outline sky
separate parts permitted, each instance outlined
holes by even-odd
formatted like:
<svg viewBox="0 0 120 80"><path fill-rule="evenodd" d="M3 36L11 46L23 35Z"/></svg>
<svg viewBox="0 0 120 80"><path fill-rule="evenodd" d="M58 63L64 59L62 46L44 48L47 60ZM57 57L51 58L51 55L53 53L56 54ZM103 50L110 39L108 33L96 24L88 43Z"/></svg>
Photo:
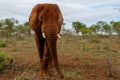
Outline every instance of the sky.
<svg viewBox="0 0 120 80"><path fill-rule="evenodd" d="M36 4L49 3L53 3L58 4L62 12L64 20L64 23L66 23L66 28L71 28L72 26L71 27L72 22L79 21L85 24L89 27L90 25L95 24L99 21L101 20L103 21L110 22L112 20L116 21L120 21L120 0L0 0L0 19L10 18L14 18L20 21L18 22L21 23L21 24L27 21L28 21L30 13L34 5L35 6Z"/></svg>

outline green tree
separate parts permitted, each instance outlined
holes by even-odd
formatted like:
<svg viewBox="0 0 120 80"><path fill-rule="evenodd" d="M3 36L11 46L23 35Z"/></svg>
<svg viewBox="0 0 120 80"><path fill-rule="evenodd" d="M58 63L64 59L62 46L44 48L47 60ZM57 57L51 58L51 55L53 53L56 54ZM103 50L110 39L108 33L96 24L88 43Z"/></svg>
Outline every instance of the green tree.
<svg viewBox="0 0 120 80"><path fill-rule="evenodd" d="M17 28L19 35L22 34L26 35L27 31L27 27L24 27L24 25L20 24L17 26Z"/></svg>
<svg viewBox="0 0 120 80"><path fill-rule="evenodd" d="M29 26L29 22L28 21L23 24L24 26L25 28L26 26L26 30L29 37L31 34L31 30Z"/></svg>
<svg viewBox="0 0 120 80"><path fill-rule="evenodd" d="M2 23L0 19L0 30L2 27Z"/></svg>
<svg viewBox="0 0 120 80"><path fill-rule="evenodd" d="M82 27L84 28L81 28L81 32L83 37L86 38L87 36L88 35L89 35L91 31L90 30L90 29L86 27Z"/></svg>
<svg viewBox="0 0 120 80"><path fill-rule="evenodd" d="M107 22L103 27L103 31L107 34L111 35L111 27Z"/></svg>
<svg viewBox="0 0 120 80"><path fill-rule="evenodd" d="M87 26L85 24L78 21L76 22L72 22L72 26L75 31L76 34L79 34L81 28L83 28Z"/></svg>
<svg viewBox="0 0 120 80"><path fill-rule="evenodd" d="M97 24L97 28L99 32L100 30L101 34L102 36L103 30L103 26L107 23L104 21L98 21Z"/></svg>
<svg viewBox="0 0 120 80"><path fill-rule="evenodd" d="M0 20L0 24L1 28L0 26L1 30L1 35L2 35L7 38L10 36L11 36L11 35L15 30L16 25L18 24L18 20L17 20L13 18L8 18Z"/></svg>
<svg viewBox="0 0 120 80"><path fill-rule="evenodd" d="M97 30L99 30L98 26L95 24L94 24L89 27L91 28L89 28L92 34L96 34L97 32Z"/></svg>
<svg viewBox="0 0 120 80"><path fill-rule="evenodd" d="M62 27L61 28L61 33L64 34L66 29L65 28L66 23L63 23Z"/></svg>
<svg viewBox="0 0 120 80"><path fill-rule="evenodd" d="M113 20L109 22L110 29L109 33L110 37L112 35L114 31L113 32L113 27L114 21Z"/></svg>
<svg viewBox="0 0 120 80"><path fill-rule="evenodd" d="M0 38L2 35L2 24L3 26L1 19L0 21Z"/></svg>
<svg viewBox="0 0 120 80"><path fill-rule="evenodd" d="M116 34L117 32L117 34L120 38L120 22L118 21L116 22L114 22L113 25L113 29Z"/></svg>

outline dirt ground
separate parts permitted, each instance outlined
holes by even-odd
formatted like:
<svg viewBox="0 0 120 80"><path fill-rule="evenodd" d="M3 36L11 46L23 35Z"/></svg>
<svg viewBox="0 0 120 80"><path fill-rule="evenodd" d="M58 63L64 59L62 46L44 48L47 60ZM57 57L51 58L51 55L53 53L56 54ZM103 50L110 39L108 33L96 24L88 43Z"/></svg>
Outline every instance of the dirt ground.
<svg viewBox="0 0 120 80"><path fill-rule="evenodd" d="M64 79L61 80L120 80L120 41L116 38L118 37L102 38L96 38L97 41L96 41L92 39L82 39L81 37L69 36L71 37L65 36L63 36L62 39L59 39L58 42L57 46L58 50L58 55L60 67L61 68L64 75ZM13 63L9 65L6 69L0 72L0 80L60 80L57 76L56 72L53 67L48 70L50 71L49 76L43 76L45 77L40 76L40 65L37 48L33 36L29 36L31 37L27 37L20 40L15 39L17 38L10 39L8 44L7 47L3 48L0 48L0 51L4 51L8 53L7 54L13 55Z"/></svg>

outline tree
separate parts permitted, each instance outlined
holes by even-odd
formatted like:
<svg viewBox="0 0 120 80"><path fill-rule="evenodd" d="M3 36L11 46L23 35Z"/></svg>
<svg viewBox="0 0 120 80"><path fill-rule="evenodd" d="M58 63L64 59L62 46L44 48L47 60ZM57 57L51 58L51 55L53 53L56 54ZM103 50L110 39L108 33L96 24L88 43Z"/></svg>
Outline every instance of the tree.
<svg viewBox="0 0 120 80"><path fill-rule="evenodd" d="M91 31L90 30L90 29L86 27L82 27L84 28L81 28L81 32L84 38L88 35L89 35Z"/></svg>
<svg viewBox="0 0 120 80"><path fill-rule="evenodd" d="M25 25L19 24L17 27L17 28L19 35L23 34L26 35L27 29L28 28L23 26Z"/></svg>
<svg viewBox="0 0 120 80"><path fill-rule="evenodd" d="M66 23L63 23L62 27L61 28L61 33L64 34L65 32L65 27Z"/></svg>
<svg viewBox="0 0 120 80"><path fill-rule="evenodd" d="M0 29L1 29L3 24L2 23L0 19Z"/></svg>
<svg viewBox="0 0 120 80"><path fill-rule="evenodd" d="M2 34L2 26L3 24L1 20L0 21L0 38Z"/></svg>
<svg viewBox="0 0 120 80"><path fill-rule="evenodd" d="M80 22L76 21L78 22L72 22L72 26L75 31L76 34L78 34L80 30Z"/></svg>
<svg viewBox="0 0 120 80"><path fill-rule="evenodd" d="M106 34L110 34L111 36L111 26L107 23L103 26L103 30Z"/></svg>
<svg viewBox="0 0 120 80"><path fill-rule="evenodd" d="M103 30L103 26L107 23L104 21L98 21L97 24L97 28L99 32L100 30L101 34L102 35Z"/></svg>
<svg viewBox="0 0 120 80"><path fill-rule="evenodd" d="M29 22L28 21L23 24L24 26L25 28L26 26L28 36L32 35L31 34L31 30L29 26Z"/></svg>
<svg viewBox="0 0 120 80"><path fill-rule="evenodd" d="M64 35L72 35L72 31L69 29L64 29Z"/></svg>
<svg viewBox="0 0 120 80"><path fill-rule="evenodd" d="M109 35L112 35L113 33L113 27L114 21L113 20L109 22L110 28Z"/></svg>
<svg viewBox="0 0 120 80"><path fill-rule="evenodd" d="M0 21L0 24L1 28L0 26L1 30L1 35L5 36L7 39L10 35L11 37L11 34L16 30L14 30L17 24L18 24L18 20L17 20L13 18L8 18L4 19Z"/></svg>
<svg viewBox="0 0 120 80"><path fill-rule="evenodd" d="M97 30L99 30L98 26L96 24L92 24L94 25L91 25L89 29L90 29L91 33L96 34L97 32Z"/></svg>
<svg viewBox="0 0 120 80"><path fill-rule="evenodd" d="M81 28L87 27L86 26L86 25L82 23L81 24L78 20L77 22L72 22L72 26L75 31L76 34L79 34Z"/></svg>
<svg viewBox="0 0 120 80"><path fill-rule="evenodd" d="M117 34L120 38L120 22L118 21L116 22L114 22L113 25L113 29L116 34L117 32Z"/></svg>
<svg viewBox="0 0 120 80"><path fill-rule="evenodd" d="M17 23L18 25L18 20L17 20L13 18L6 18L5 21L5 26L6 30L7 30L11 31L9 32L12 33L14 28Z"/></svg>

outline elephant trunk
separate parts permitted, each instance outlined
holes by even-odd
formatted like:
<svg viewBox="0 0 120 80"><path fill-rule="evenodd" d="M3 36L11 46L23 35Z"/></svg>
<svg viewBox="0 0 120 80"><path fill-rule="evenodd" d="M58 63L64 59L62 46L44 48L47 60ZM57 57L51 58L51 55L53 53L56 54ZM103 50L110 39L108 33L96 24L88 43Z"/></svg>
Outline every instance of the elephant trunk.
<svg viewBox="0 0 120 80"><path fill-rule="evenodd" d="M59 67L58 60L57 51L56 42L57 44L57 39L47 39L48 45L50 52L51 57L52 57L53 64L57 72L60 77L63 77L62 73Z"/></svg>

